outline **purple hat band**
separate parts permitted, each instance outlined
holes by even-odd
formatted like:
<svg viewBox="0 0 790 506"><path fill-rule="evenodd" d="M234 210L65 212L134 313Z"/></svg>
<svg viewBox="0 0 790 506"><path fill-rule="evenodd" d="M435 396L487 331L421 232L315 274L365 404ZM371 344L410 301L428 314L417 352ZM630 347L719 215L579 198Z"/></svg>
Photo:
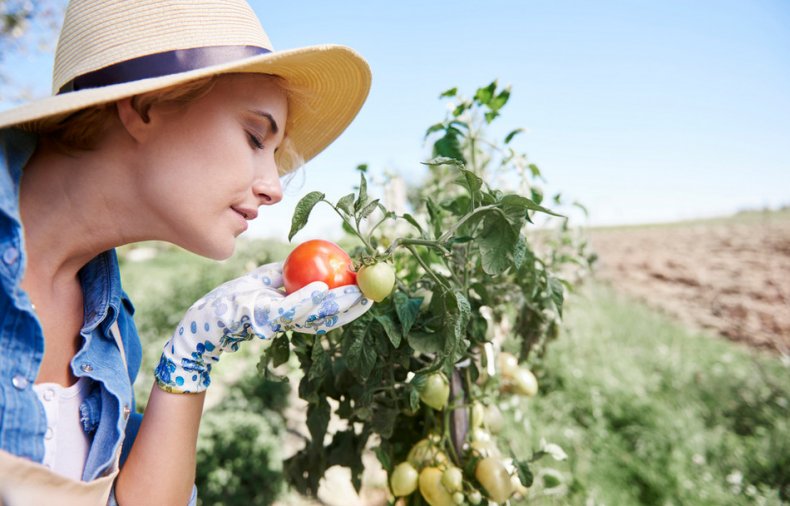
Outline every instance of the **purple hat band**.
<svg viewBox="0 0 790 506"><path fill-rule="evenodd" d="M176 50L152 54L124 61L78 76L65 84L58 91L58 95L90 88L94 88L180 73L216 65L227 63L246 58L270 53L270 49L254 46L211 46Z"/></svg>

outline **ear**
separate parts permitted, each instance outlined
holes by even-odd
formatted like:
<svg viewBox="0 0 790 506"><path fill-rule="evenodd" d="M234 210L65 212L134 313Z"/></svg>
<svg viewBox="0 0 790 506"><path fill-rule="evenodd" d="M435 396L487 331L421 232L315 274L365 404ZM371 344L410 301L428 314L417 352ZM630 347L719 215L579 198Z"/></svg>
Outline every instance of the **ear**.
<svg viewBox="0 0 790 506"><path fill-rule="evenodd" d="M117 101L116 104L119 120L122 126L131 137L138 142L144 141L148 136L151 129L151 125L150 121L147 117L143 117L132 105L132 97Z"/></svg>

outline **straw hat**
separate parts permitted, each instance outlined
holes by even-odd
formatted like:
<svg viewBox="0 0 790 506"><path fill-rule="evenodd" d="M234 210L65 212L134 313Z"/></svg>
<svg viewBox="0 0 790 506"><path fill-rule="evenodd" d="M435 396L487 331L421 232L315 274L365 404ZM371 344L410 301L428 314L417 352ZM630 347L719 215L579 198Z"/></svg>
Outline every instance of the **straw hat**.
<svg viewBox="0 0 790 506"><path fill-rule="evenodd" d="M52 122L56 122L81 109L209 76L230 73L262 73L278 75L305 92L305 97L289 105L288 134L296 150L306 161L318 154L346 128L356 115L367 97L371 78L369 67L363 58L350 48L336 45L321 45L283 51L275 51L253 11L244 0L72 0L67 8L56 52L53 75L53 96L0 113L0 128L16 126L35 131ZM286 171L293 167L280 167Z"/></svg>

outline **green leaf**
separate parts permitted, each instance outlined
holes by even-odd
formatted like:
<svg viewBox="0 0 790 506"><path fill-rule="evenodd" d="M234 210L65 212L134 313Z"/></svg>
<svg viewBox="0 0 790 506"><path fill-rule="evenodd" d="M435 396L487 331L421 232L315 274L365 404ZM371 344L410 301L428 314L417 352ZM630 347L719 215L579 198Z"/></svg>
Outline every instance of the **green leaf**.
<svg viewBox="0 0 790 506"><path fill-rule="evenodd" d="M498 111L506 104L509 99L510 95L510 88L505 88L494 98L488 104L492 111Z"/></svg>
<svg viewBox="0 0 790 506"><path fill-rule="evenodd" d="M370 318L360 318L345 327L342 344L342 349L350 370L358 378L363 382L367 380L375 364L377 358L373 343L368 338L368 329Z"/></svg>
<svg viewBox="0 0 790 506"><path fill-rule="evenodd" d="M528 167L532 173L533 177L539 177L541 176L541 172L537 165L533 164L529 164Z"/></svg>
<svg viewBox="0 0 790 506"><path fill-rule="evenodd" d="M507 214L516 213L526 213L527 210L532 210L559 217L566 217L539 205L530 199L520 195L509 194L502 197L501 202Z"/></svg>
<svg viewBox="0 0 790 506"><path fill-rule="evenodd" d="M496 111L488 111L484 113L485 122L490 124L495 118L499 116L499 113Z"/></svg>
<svg viewBox="0 0 790 506"><path fill-rule="evenodd" d="M358 197L354 204L354 210L358 211L366 205L368 201L367 188L367 184L365 176L364 171L360 171L360 183Z"/></svg>
<svg viewBox="0 0 790 506"><path fill-rule="evenodd" d="M434 236L437 237L441 236L442 232L442 213L441 208L437 207L431 198L426 198L426 206L428 213L430 221L433 227Z"/></svg>
<svg viewBox="0 0 790 506"><path fill-rule="evenodd" d="M467 326L471 317L471 307L468 301L461 291L456 290L447 294L445 298L445 315L443 319L444 332L446 337L443 352L447 355L452 355L465 335Z"/></svg>
<svg viewBox="0 0 790 506"><path fill-rule="evenodd" d="M448 129L444 135L434 143L433 150L433 156L440 156L459 160L465 162L465 159L463 155L459 138L459 135Z"/></svg>
<svg viewBox="0 0 790 506"><path fill-rule="evenodd" d="M459 167L463 167L463 162L459 159L451 158L444 156L437 156L427 161L421 162L421 164L430 166L447 165L453 165Z"/></svg>
<svg viewBox="0 0 790 506"><path fill-rule="evenodd" d="M494 95L497 85L497 81L495 80L486 87L480 88L476 91L474 98L476 101L482 105L488 105L491 101Z"/></svg>
<svg viewBox="0 0 790 506"><path fill-rule="evenodd" d="M359 215L360 219L367 218L379 205L379 198L371 201L360 210Z"/></svg>
<svg viewBox="0 0 790 506"><path fill-rule="evenodd" d="M460 171L463 177L458 183L467 188L470 192L470 194L475 194L479 191L483 184L482 179L476 174L473 171L461 168Z"/></svg>
<svg viewBox="0 0 790 506"><path fill-rule="evenodd" d="M412 332L406 336L406 338L408 343L416 352L428 354L440 352L444 346L444 338L440 333L418 332Z"/></svg>
<svg viewBox="0 0 790 506"><path fill-rule="evenodd" d="M309 404L308 409L306 422L314 444L320 444L323 448L323 441L330 418L331 412L330 406L325 397L320 397L317 403L313 404Z"/></svg>
<svg viewBox="0 0 790 506"><path fill-rule="evenodd" d="M510 264L518 246L519 232L500 214L488 213L484 220L481 234L478 239L478 245L481 256L481 264L485 274L494 275L502 273Z"/></svg>
<svg viewBox="0 0 790 506"><path fill-rule="evenodd" d="M416 388L412 388L409 393L409 407L412 412L417 412L420 407L420 399L419 392Z"/></svg>
<svg viewBox="0 0 790 506"><path fill-rule="evenodd" d="M530 469L527 461L521 460L517 460L513 454L513 461L512 461L516 468L519 478L522 484L526 487L531 487L534 481L534 477Z"/></svg>
<svg viewBox="0 0 790 506"><path fill-rule="evenodd" d="M289 341L287 337L284 333L282 333L273 339L270 351L272 358L273 367L277 367L288 361L290 353Z"/></svg>
<svg viewBox="0 0 790 506"><path fill-rule="evenodd" d="M564 288L562 282L558 279L554 277L548 276L548 286L550 291L550 295L552 300L557 308L559 316L562 317L562 309L564 301Z"/></svg>
<svg viewBox="0 0 790 506"><path fill-rule="evenodd" d="M453 88L447 90L441 93L440 97L438 98L452 97L456 96L457 92L457 87L453 87Z"/></svg>
<svg viewBox="0 0 790 506"><path fill-rule="evenodd" d="M512 139L518 134L524 132L524 128L517 128L506 135L504 142L505 144L509 144Z"/></svg>
<svg viewBox="0 0 790 506"><path fill-rule="evenodd" d="M415 322L419 311L422 300L421 298L410 298L403 292L397 291L393 296L393 300L396 313L401 324L401 330L403 335L407 335Z"/></svg>
<svg viewBox="0 0 790 506"><path fill-rule="evenodd" d="M445 127L444 123L437 123L428 128L425 135L425 138L429 137L432 133L439 131L444 129Z"/></svg>
<svg viewBox="0 0 790 506"><path fill-rule="evenodd" d="M331 360L323 347L321 337L320 335L315 335L314 337L311 355L312 363L308 375L308 380L320 384L324 380L331 368Z"/></svg>
<svg viewBox="0 0 790 506"><path fill-rule="evenodd" d="M404 219L412 225L419 231L421 235L424 235L424 232L421 226L417 221L412 215L408 213L404 213L402 216L403 220Z"/></svg>
<svg viewBox="0 0 790 506"><path fill-rule="evenodd" d="M383 439L387 439L391 437L397 420L398 410L394 408L381 405L380 404L374 412L371 422L371 425L374 431L380 434Z"/></svg>
<svg viewBox="0 0 790 506"><path fill-rule="evenodd" d="M349 215L353 215L353 206L355 195L353 192L343 197L337 202L336 207L340 209Z"/></svg>
<svg viewBox="0 0 790 506"><path fill-rule="evenodd" d="M374 314L374 319L380 324L393 347L397 349L401 343L402 337L395 325L390 316L386 314Z"/></svg>
<svg viewBox="0 0 790 506"><path fill-rule="evenodd" d="M391 460L388 453L383 449L381 444L373 449L374 453L381 464L383 469L389 473L391 472L393 468Z"/></svg>
<svg viewBox="0 0 790 506"><path fill-rule="evenodd" d="M319 202L324 199L325 194L317 191L313 191L304 196L297 205L293 214L291 227L288 238L289 242L293 237L294 235L306 225L310 214L314 206Z"/></svg>

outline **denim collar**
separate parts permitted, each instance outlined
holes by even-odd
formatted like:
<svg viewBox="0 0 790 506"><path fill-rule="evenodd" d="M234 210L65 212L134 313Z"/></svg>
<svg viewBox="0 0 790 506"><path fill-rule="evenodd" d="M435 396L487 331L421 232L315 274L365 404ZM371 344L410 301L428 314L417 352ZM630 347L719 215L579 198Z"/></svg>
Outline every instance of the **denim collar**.
<svg viewBox="0 0 790 506"><path fill-rule="evenodd" d="M121 301L122 291L117 258L115 250L108 250L95 257L80 270L79 275L84 297L84 318L83 331L92 332L99 324L107 319L105 327L109 327L117 318ZM10 184L0 184L0 210L20 223L18 200L19 196L19 187L23 169L35 151L38 139L36 134L12 128L4 131L0 130L0 135L7 136L7 142L0 142L0 149L5 145L5 158L8 162L8 173L0 174L0 178L10 178ZM108 334L102 331L103 336Z"/></svg>

